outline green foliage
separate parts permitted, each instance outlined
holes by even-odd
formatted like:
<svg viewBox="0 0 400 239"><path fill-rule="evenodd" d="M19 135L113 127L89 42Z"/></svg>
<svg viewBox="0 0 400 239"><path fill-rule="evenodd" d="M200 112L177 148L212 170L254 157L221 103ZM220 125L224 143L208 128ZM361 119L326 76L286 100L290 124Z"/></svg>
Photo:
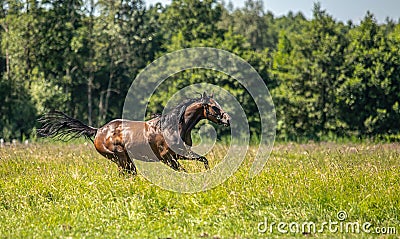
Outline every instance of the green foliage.
<svg viewBox="0 0 400 239"><path fill-rule="evenodd" d="M8 80L0 79L0 93L3 95L0 99L0 103L3 107L0 107L0 132L1 138L8 140L14 139L15 137L23 139L22 138L30 135L32 130L36 123L36 109L34 103L31 98L30 94L23 88L16 88L15 86L9 84Z"/></svg>
<svg viewBox="0 0 400 239"><path fill-rule="evenodd" d="M221 5L215 0L206 0L202 1L194 0L174 0L164 11L160 18L162 25L163 36L165 40L164 48L169 52L175 50L186 48L192 46L187 43L208 39L216 35L221 35L215 23L220 19L221 13Z"/></svg>
<svg viewBox="0 0 400 239"><path fill-rule="evenodd" d="M400 24L389 19L383 24L378 24L370 12L359 25L339 23L323 9L319 3L314 5L313 18L309 21L300 13L289 12L286 16L275 17L271 12L265 12L263 2L259 0L246 0L243 8L237 9L215 0L174 0L168 5L157 4L147 8L144 0L102 0L6 1L0 5L0 36L1 44L0 67L0 137L9 140L29 135L35 126L34 119L48 110L57 109L95 126L99 126L114 118L119 118L127 91L132 81L145 66L165 53L189 47L208 46L230 51L249 62L260 74L272 93L277 113L278 138L284 140L333 140L344 137L367 138L380 138L384 135L398 135L400 128L400 37ZM237 98L242 104L248 117L253 139L260 131L260 118L251 96L231 77L211 71L197 69L176 74L160 87L149 107L148 112L160 112L170 96L183 87L194 83L207 82L221 86Z"/></svg>
<svg viewBox="0 0 400 239"><path fill-rule="evenodd" d="M358 28L351 29L350 34L352 40L347 50L344 73L343 77L344 81L343 85L339 89L339 102L342 114L341 117L351 130L357 131L361 134L372 135L388 133L395 134L399 132L400 126L400 117L398 105L400 85L399 76L399 54L400 50L399 39L395 31L387 33L384 28L378 25L372 14L368 13Z"/></svg>
<svg viewBox="0 0 400 239"><path fill-rule="evenodd" d="M302 32L288 36L285 32L281 32L278 44L278 49L275 54L273 71L278 81L279 86L273 91L278 107L279 119L278 130L288 137L308 137L316 139L330 132L335 132L340 134L342 130L337 118L336 95L336 89L341 83L339 78L343 64L344 50L347 45L344 26L335 22L325 11L321 10L318 4L314 7L314 16L313 20L307 23Z"/></svg>

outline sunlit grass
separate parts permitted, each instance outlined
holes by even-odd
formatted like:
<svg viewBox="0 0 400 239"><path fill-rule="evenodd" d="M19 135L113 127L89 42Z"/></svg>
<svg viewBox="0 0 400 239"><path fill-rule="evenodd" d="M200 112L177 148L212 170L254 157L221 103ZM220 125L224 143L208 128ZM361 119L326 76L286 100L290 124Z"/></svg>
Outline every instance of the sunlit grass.
<svg viewBox="0 0 400 239"><path fill-rule="evenodd" d="M376 227L396 227L397 235L380 235L386 237L394 237L399 235L400 195L400 144L373 145L365 144L278 144L261 174L251 180L248 175L254 148L250 148L250 153L241 169L223 184L209 191L193 194L183 194L166 191L154 185L141 176L132 177L120 173L115 165L98 154L90 144L59 144L55 145L47 144L34 144L27 147L12 147L0 148L0 237L15 238L19 237L128 238L191 238L195 237L212 238L246 238L282 236L275 227L274 232L258 233L258 224L267 218L268 222L301 222L312 221L318 224L330 220L337 220L338 211L346 211L348 215L347 221L364 223L369 222ZM367 237L365 233L360 234L332 233L326 230L322 233L310 233L313 237ZM219 162L225 147L220 146L208 156L212 166ZM205 170L203 164L198 162L183 162L185 167L189 172ZM290 236L305 237L302 233L289 233Z"/></svg>

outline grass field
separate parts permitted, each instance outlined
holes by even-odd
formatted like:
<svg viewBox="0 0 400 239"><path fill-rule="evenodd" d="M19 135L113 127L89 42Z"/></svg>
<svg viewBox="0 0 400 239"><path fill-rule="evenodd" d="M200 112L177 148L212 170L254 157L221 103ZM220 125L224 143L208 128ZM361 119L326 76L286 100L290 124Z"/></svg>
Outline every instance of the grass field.
<svg viewBox="0 0 400 239"><path fill-rule="evenodd" d="M298 237L333 237L360 238L371 237L396 238L400 236L400 144L304 144L277 144L262 173L253 179L247 178L251 161L249 156L242 168L223 184L209 191L193 194L183 194L166 191L152 184L141 176L132 177L119 173L115 165L98 155L90 144L55 144L45 143L26 146L0 148L0 238L216 238L251 238L287 236ZM369 225L370 233L345 230L346 223ZM300 230L296 226L312 221L316 226L317 232ZM337 232L330 230L324 222L337 222ZM337 215L341 211L347 212L347 218L340 222ZM201 163L187 162L185 167L195 167L202 168ZM295 231L286 234L279 232L279 222L284 230ZM210 161L218 161L210 157Z"/></svg>

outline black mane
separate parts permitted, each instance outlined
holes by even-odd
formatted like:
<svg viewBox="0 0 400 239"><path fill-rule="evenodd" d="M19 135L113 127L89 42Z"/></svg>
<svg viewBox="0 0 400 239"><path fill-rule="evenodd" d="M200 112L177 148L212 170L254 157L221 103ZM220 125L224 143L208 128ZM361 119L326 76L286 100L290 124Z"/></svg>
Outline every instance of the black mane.
<svg viewBox="0 0 400 239"><path fill-rule="evenodd" d="M186 99L183 101L169 112L163 115L158 114L153 118L159 118L157 125L161 130L169 129L173 129L176 125L177 121L180 125L183 121L183 115L187 107L196 102L200 102L203 98L193 98L191 99Z"/></svg>

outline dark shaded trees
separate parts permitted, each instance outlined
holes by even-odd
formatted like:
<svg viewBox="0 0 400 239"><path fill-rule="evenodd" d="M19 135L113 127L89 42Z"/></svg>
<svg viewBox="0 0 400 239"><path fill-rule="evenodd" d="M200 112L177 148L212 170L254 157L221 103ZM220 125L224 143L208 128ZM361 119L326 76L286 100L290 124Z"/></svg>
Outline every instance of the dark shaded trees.
<svg viewBox="0 0 400 239"><path fill-rule="evenodd" d="M400 84L399 79L400 70L399 65L400 49L398 33L398 26L393 32L378 25L374 17L371 13L367 13L359 27L352 29L349 33L350 44L346 51L342 78L344 82L338 89L339 93L340 116L350 131L360 135L392 134L398 133L400 128L399 101Z"/></svg>
<svg viewBox="0 0 400 239"><path fill-rule="evenodd" d="M157 4L148 8L143 0L55 0L51 1L35 0L1 0L0 5L0 137L8 139L29 137L32 133L38 116L51 109L58 109L93 125L100 125L120 116L126 93L132 81L143 68L159 56L183 48L204 46L222 49L238 55L251 64L262 77L272 93L278 115L278 137L282 139L332 139L338 136L376 137L388 134L399 134L400 124L399 94L400 90L400 32L399 23L389 19L379 25L370 12L359 25L335 21L319 4L315 4L313 18L309 21L300 13L289 12L286 16L275 17L260 0L247 0L243 8L237 10L229 3L225 4L215 0L173 0L170 5ZM206 82L220 86L232 93L244 107L253 133L258 133L260 118L253 100L243 87L231 77L211 70L193 69L174 74L158 90L148 109L150 113L159 112L172 94L183 87L196 83Z"/></svg>
<svg viewBox="0 0 400 239"><path fill-rule="evenodd" d="M330 132L340 133L341 129L337 117L338 112L336 105L336 90L341 84L340 77L344 59L344 50L347 45L345 26L336 23L333 18L323 11L317 3L314 7L313 18L306 26L302 32L292 34L288 36L284 31L281 32L277 50L274 57L274 62L273 71L279 86L273 94L276 98L276 104L278 104L279 122L278 129L283 134L289 137L303 137L318 138Z"/></svg>

